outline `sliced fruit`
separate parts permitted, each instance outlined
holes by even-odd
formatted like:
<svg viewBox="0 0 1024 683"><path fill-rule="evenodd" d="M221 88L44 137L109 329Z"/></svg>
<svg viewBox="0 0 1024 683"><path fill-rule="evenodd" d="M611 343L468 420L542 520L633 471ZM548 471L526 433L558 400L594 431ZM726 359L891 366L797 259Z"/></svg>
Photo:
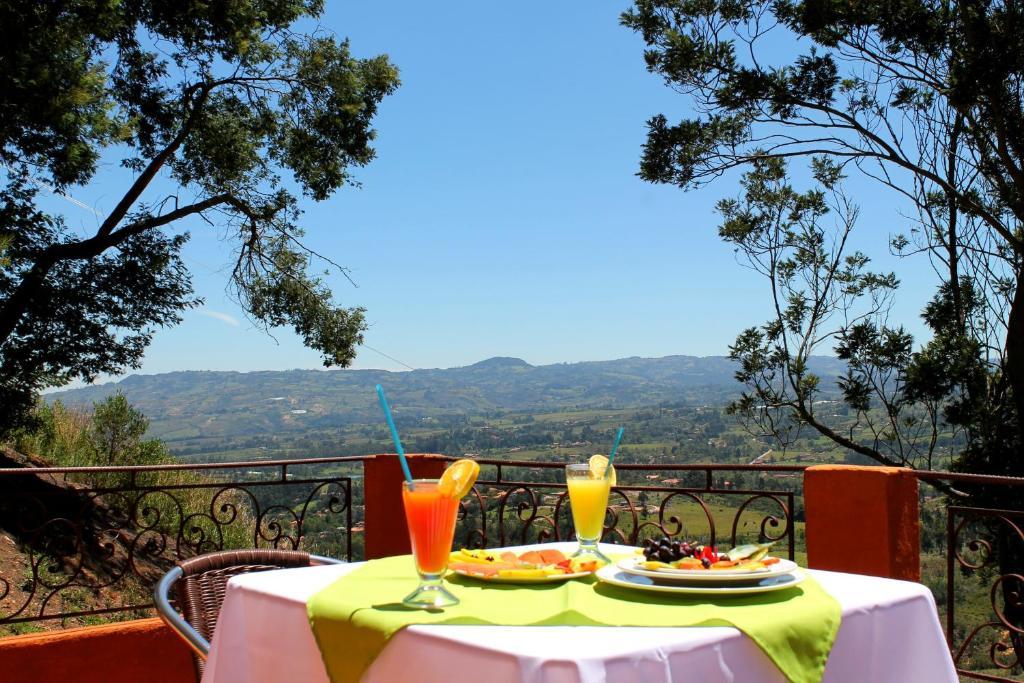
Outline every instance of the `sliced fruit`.
<svg viewBox="0 0 1024 683"><path fill-rule="evenodd" d="M481 555L471 554L464 550L460 551L451 553L449 558L450 562L455 562L477 564L493 564L499 559L492 555Z"/></svg>
<svg viewBox="0 0 1024 683"><path fill-rule="evenodd" d="M529 551L521 554L518 559L522 562L534 565L542 565L546 563L540 551Z"/></svg>
<svg viewBox="0 0 1024 683"><path fill-rule="evenodd" d="M646 561L638 564L644 569L653 571L663 569L668 569L673 567L673 565L657 561Z"/></svg>
<svg viewBox="0 0 1024 683"><path fill-rule="evenodd" d="M671 566L677 569L693 570L702 568L702 564L700 560L696 558L685 558L676 562Z"/></svg>
<svg viewBox="0 0 1024 683"><path fill-rule="evenodd" d="M455 571L487 579L498 577L514 579L519 578L525 579L574 573L595 571L601 564L593 561L570 560L558 549L543 549L528 551L518 555L511 551L501 552L483 549L471 550L463 549L451 553L449 567Z"/></svg>
<svg viewBox="0 0 1024 683"><path fill-rule="evenodd" d="M599 567L600 563L596 560L588 560L584 561L578 560L572 560L570 567L572 571L569 573L586 572L595 572Z"/></svg>
<svg viewBox="0 0 1024 683"><path fill-rule="evenodd" d="M480 470L479 464L471 459L460 459L451 464L443 473L438 484L438 491L444 496L456 499L460 499L468 493L478 478Z"/></svg>
<svg viewBox="0 0 1024 683"><path fill-rule="evenodd" d="M759 561L766 566L768 566L780 562L780 558L774 557L765 557Z"/></svg>
<svg viewBox="0 0 1024 683"><path fill-rule="evenodd" d="M503 569L498 571L498 576L505 578L542 578L549 575L544 569L538 568L532 569Z"/></svg>
<svg viewBox="0 0 1024 683"><path fill-rule="evenodd" d="M497 575L505 565L489 565L473 563L457 562L451 562L448 567L455 571L459 571L478 576L489 577Z"/></svg>
<svg viewBox="0 0 1024 683"><path fill-rule="evenodd" d="M766 568L766 566L763 562L757 561L746 561L739 563L736 567L737 570L750 571L756 571L761 570Z"/></svg>
<svg viewBox="0 0 1024 683"><path fill-rule="evenodd" d="M596 454L589 459L588 463L591 473L591 478L600 478L604 476L609 462L607 456ZM613 465L609 474L612 486L616 485L616 473Z"/></svg>
<svg viewBox="0 0 1024 683"><path fill-rule="evenodd" d="M715 562L711 565L710 569L714 570L729 569L736 567L740 563L733 561L720 561Z"/></svg>
<svg viewBox="0 0 1024 683"><path fill-rule="evenodd" d="M731 560L746 560L757 561L764 557L768 552L773 543L766 543L762 544L749 544L735 547L726 553Z"/></svg>
<svg viewBox="0 0 1024 683"><path fill-rule="evenodd" d="M554 549L543 549L539 551L544 564L559 564L567 559L565 555L560 550Z"/></svg>

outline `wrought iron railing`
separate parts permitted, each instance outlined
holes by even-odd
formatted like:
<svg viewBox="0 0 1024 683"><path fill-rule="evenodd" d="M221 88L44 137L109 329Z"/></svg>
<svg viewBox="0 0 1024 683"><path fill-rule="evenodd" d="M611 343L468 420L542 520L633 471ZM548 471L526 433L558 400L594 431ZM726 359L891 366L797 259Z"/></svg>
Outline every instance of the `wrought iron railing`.
<svg viewBox="0 0 1024 683"><path fill-rule="evenodd" d="M362 456L295 460L118 468L0 468L0 628L8 632L28 622L57 620L74 625L95 617L126 618L150 609L149 588L177 559L229 547L303 548L321 554L354 559L362 558ZM934 585L955 662L965 677L999 681L1022 681L1024 589L1024 479L921 472L922 482L944 482L945 487L1010 491L1000 508L964 504L972 498L942 498L946 525L944 547L929 551L928 558L943 562L944 584ZM803 559L802 466L621 464L606 519L605 540L637 544L649 536L670 536L726 546L751 541L772 541L791 558ZM482 476L461 506L457 543L474 548L572 539L572 518L560 462L481 459Z"/></svg>
<svg viewBox="0 0 1024 683"><path fill-rule="evenodd" d="M939 482L975 494L962 497L962 502L977 498L1000 501L1014 507L1009 509L953 504L946 505L945 562L945 592L944 599L946 637L960 676L972 679L1015 683L1024 680L1024 479L1008 477L932 472L920 472L917 477L926 482Z"/></svg>
<svg viewBox="0 0 1024 683"><path fill-rule="evenodd" d="M211 551L237 547L299 548L344 557L353 557L352 475L321 472L312 477L303 469L360 465L359 458L328 458L297 461L117 467L0 469L0 530L7 538L0 538L0 559L0 620L0 626L57 619L64 620L120 613L127 615L152 608L151 589L161 574L180 559Z"/></svg>
<svg viewBox="0 0 1024 683"><path fill-rule="evenodd" d="M800 476L803 466L695 465L648 465L624 464L617 467L619 483L611 492L603 540L636 545L649 536L665 536L699 540L704 543L736 545L741 540L782 542L791 560L796 553L797 525L794 515L799 487L754 488L725 479L752 473L762 476ZM461 503L461 543L473 547L498 546L573 539L572 518L563 473L564 463L480 459L482 474L471 494ZM523 473L548 474L526 481ZM713 500L730 501L716 510Z"/></svg>
<svg viewBox="0 0 1024 683"><path fill-rule="evenodd" d="M149 587L176 561L196 554L233 547L299 548L343 558L361 558L362 507L354 497L353 482L360 488L360 456L233 463L158 466L0 469L0 529L18 549L0 568L0 626L50 620L79 623L82 617L122 613L129 616L149 608ZM740 539L780 540L791 558L796 549L795 487L749 488L727 480L744 471L764 476L798 476L803 468L694 465L623 465L609 508L605 538L633 544L650 535L684 536L712 544ZM572 538L573 530L561 463L481 460L483 475L463 504L458 538L467 546L494 546Z"/></svg>

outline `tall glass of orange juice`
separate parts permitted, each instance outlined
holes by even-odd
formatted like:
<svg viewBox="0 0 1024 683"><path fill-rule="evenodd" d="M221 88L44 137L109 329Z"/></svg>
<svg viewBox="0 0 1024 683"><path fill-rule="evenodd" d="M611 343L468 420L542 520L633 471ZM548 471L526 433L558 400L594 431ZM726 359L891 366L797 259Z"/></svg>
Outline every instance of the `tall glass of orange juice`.
<svg viewBox="0 0 1024 683"><path fill-rule="evenodd" d="M603 528L610 490L614 482L613 476L605 476L606 465L598 463L571 464L566 466L566 481L575 529L579 545L577 551L570 557L584 560L595 559L605 563L611 562L598 548Z"/></svg>
<svg viewBox="0 0 1024 683"><path fill-rule="evenodd" d="M407 606L426 609L435 609L458 604L459 600L443 586L442 579L447 570L459 505L460 498L452 496L439 488L439 480L419 479L412 482L403 482L403 501L416 568L420 578L420 585L402 601Z"/></svg>

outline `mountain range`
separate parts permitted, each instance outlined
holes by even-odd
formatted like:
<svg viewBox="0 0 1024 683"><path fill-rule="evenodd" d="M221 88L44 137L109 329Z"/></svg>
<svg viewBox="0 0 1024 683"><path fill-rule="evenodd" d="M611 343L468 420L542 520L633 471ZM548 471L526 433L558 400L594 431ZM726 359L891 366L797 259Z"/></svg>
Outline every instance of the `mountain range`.
<svg viewBox="0 0 1024 683"><path fill-rule="evenodd" d="M518 358L495 357L464 367L393 372L384 370L184 371L153 375L133 375L116 382L52 393L46 397L73 406L87 405L120 391L151 420L151 436L168 439L319 430L350 424L379 424L381 419L374 387L383 384L397 417L408 420L447 414L482 414L498 412L536 412L596 408L623 408L670 404L719 405L737 396L742 388L735 378L736 363L722 356L698 357L677 355L659 358L638 358L534 366ZM835 358L817 357L811 360L811 369L826 379L842 374L843 364Z"/></svg>

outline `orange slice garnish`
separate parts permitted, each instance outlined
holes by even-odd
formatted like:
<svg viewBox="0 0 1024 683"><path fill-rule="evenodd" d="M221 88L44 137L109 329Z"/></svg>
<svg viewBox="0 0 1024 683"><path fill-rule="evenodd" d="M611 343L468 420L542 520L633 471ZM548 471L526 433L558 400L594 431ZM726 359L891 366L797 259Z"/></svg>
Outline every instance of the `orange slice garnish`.
<svg viewBox="0 0 1024 683"><path fill-rule="evenodd" d="M470 459L460 459L450 465L443 473L438 484L438 491L444 496L456 499L460 499L470 492L478 477L480 470L479 464L475 461Z"/></svg>

